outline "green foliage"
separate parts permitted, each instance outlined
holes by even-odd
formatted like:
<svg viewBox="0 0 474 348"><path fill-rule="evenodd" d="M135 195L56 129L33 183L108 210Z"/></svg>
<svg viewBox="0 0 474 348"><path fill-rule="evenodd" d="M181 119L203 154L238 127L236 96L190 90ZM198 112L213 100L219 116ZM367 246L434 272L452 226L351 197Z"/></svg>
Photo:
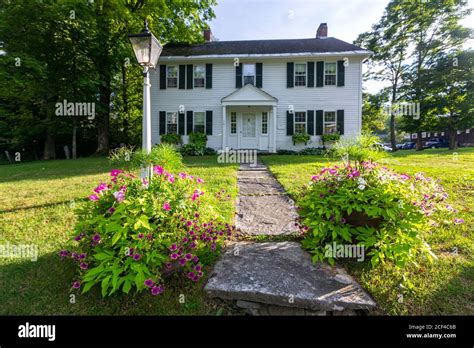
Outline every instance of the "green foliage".
<svg viewBox="0 0 474 348"><path fill-rule="evenodd" d="M176 177L157 165L154 169L155 174L149 181L141 180L119 170L112 170L110 183L102 183L94 189L94 194L89 197L90 202L77 210L78 223L75 228L74 237L79 244L72 252L62 251L61 256L70 256L78 263L79 277L75 280L73 288L82 288L83 293L88 291L94 286L101 286L102 297L120 291L128 294L133 288L138 292L147 289L154 295L162 293L165 288L166 275L175 272L182 274L196 283L203 277L203 266L207 260L212 260L211 254L219 250L221 242L232 233L233 227L226 224L206 204L200 204L200 197L205 193L197 187L204 181L182 172Z"/></svg>
<svg viewBox="0 0 474 348"><path fill-rule="evenodd" d="M354 137L343 137L333 145L330 151L330 155L341 159L348 164L352 163L358 168L360 167L360 163L364 161L375 161L385 156L384 151L378 146L379 138L373 135L364 134Z"/></svg>
<svg viewBox="0 0 474 348"><path fill-rule="evenodd" d="M189 135L189 143L184 145L180 149L181 153L186 156L202 156L211 154L215 154L215 151L206 147L207 143L207 135L202 132L191 132Z"/></svg>
<svg viewBox="0 0 474 348"><path fill-rule="evenodd" d="M169 134L164 134L160 136L160 139L162 143L177 145L181 144L182 143L182 139L181 135L174 133L167 133Z"/></svg>
<svg viewBox="0 0 474 348"><path fill-rule="evenodd" d="M131 170L150 166L154 164L168 168L173 171L177 171L183 169L182 156L176 149L174 145L162 143L161 144L154 146L149 154L141 150L135 150L133 146L127 147L121 147L110 152L109 159L115 166Z"/></svg>
<svg viewBox="0 0 474 348"><path fill-rule="evenodd" d="M327 252L327 245L352 245L356 244L364 247L366 256L370 257L372 267L380 263L390 262L401 269L409 263L415 265L420 258L430 260L435 257L425 240L425 235L434 224L455 224L457 219L450 218L454 209L446 203L447 195L441 185L420 173L413 176L399 174L386 168L381 168L373 162L362 162L358 168L348 165L324 168L319 174L313 176L311 182L299 204L304 224L309 230L303 243L314 254L313 261L321 261L327 259L330 263L334 264L334 254Z"/></svg>
<svg viewBox="0 0 474 348"><path fill-rule="evenodd" d="M320 155L324 153L324 150L321 148L313 147L309 147L301 150L300 151L288 150L281 149L277 151L277 154L282 155Z"/></svg>
<svg viewBox="0 0 474 348"><path fill-rule="evenodd" d="M309 135L305 133L295 133L297 134L293 134L292 138L294 146L295 145L299 143L302 143L306 145L310 139L310 135Z"/></svg>
<svg viewBox="0 0 474 348"><path fill-rule="evenodd" d="M321 139L323 143L326 143L338 141L340 138L340 134L338 133L334 133L330 134L325 134L321 135Z"/></svg>
<svg viewBox="0 0 474 348"><path fill-rule="evenodd" d="M362 132L366 133L377 132L381 132L385 130L388 116L384 109L383 104L388 101L385 91L381 92L383 93L375 94L363 93L362 123Z"/></svg>

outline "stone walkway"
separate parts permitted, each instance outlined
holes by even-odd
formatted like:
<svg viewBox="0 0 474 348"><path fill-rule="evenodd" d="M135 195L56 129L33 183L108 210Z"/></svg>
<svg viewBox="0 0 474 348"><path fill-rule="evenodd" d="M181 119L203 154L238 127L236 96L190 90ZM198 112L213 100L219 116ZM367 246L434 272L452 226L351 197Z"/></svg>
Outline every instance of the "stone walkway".
<svg viewBox="0 0 474 348"><path fill-rule="evenodd" d="M230 301L251 315L356 315L374 308L376 304L368 294L341 267L332 267L321 263L313 264L309 253L302 249L298 242L237 242L230 244L217 263L205 289L209 296ZM262 164L252 167L242 164L238 173L238 185L240 191L237 204L237 229L241 234L253 236L265 235L269 236L288 235L297 231L295 223L298 216L294 204L277 181Z"/></svg>

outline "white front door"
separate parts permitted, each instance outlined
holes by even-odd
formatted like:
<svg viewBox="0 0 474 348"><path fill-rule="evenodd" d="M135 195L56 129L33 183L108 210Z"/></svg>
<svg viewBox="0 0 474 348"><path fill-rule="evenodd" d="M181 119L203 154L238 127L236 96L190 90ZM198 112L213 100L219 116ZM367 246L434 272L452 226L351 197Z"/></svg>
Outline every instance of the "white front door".
<svg viewBox="0 0 474 348"><path fill-rule="evenodd" d="M240 147L243 149L258 149L257 124L257 118L255 113L241 113L241 132L240 137L241 135Z"/></svg>

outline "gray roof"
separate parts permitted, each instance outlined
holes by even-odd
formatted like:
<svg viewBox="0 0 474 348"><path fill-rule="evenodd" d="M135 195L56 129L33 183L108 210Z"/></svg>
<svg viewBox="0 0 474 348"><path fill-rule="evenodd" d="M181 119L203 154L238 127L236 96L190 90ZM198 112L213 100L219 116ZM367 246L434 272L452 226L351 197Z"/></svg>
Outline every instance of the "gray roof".
<svg viewBox="0 0 474 348"><path fill-rule="evenodd" d="M321 39L316 38L300 39L264 40L234 41L214 41L201 44L187 45L169 43L165 45L161 56L191 56L214 55L251 54L276 54L299 53L315 53L338 52L361 51L367 51L359 47L332 37Z"/></svg>

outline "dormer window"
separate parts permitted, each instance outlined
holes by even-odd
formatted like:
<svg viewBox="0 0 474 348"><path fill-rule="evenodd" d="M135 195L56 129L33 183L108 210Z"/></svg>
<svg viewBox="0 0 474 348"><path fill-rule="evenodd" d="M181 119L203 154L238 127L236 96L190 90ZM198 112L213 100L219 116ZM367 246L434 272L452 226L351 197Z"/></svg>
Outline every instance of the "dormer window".
<svg viewBox="0 0 474 348"><path fill-rule="evenodd" d="M255 85L255 81L256 71L255 64L243 64L243 84L244 86L248 84L250 84Z"/></svg>

